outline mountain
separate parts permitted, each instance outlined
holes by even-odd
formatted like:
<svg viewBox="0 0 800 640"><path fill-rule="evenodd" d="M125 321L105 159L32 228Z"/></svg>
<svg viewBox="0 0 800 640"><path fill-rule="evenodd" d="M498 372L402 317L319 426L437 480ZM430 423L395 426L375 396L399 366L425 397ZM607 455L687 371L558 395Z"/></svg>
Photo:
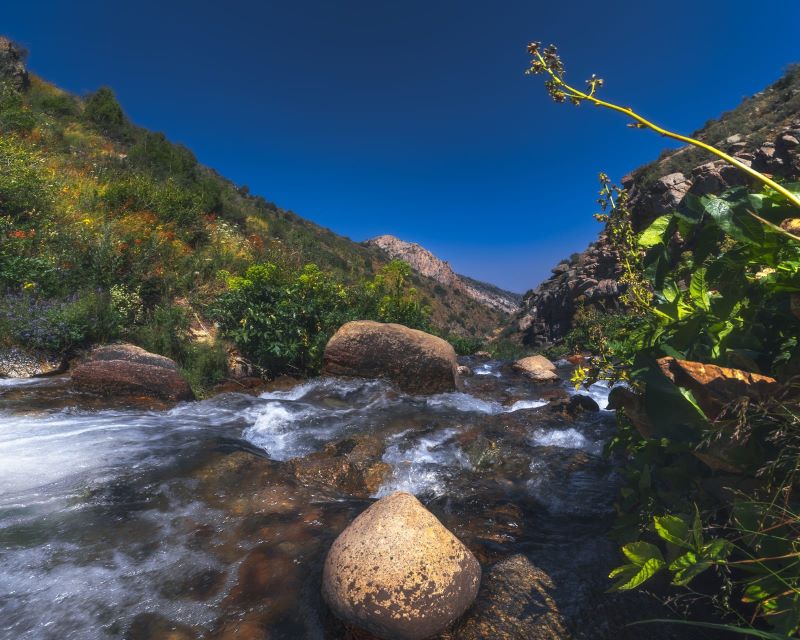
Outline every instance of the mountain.
<svg viewBox="0 0 800 640"><path fill-rule="evenodd" d="M83 292L114 290L151 307L181 299L200 316L224 286L225 277L242 273L250 264L268 261L295 267L312 262L350 284L373 277L389 257L377 247L354 242L282 208L200 164L189 149L132 123L108 87L82 97L69 94L25 69L25 52L5 37L0 40L0 196L0 293L25 287L50 305L66 296L83 297ZM437 279L418 273L412 279L424 302L431 306L437 331L482 339L507 320L489 293L478 299L467 286L444 290Z"/></svg>
<svg viewBox="0 0 800 640"><path fill-rule="evenodd" d="M692 135L734 156L755 169L783 180L800 180L800 65L792 65L782 78L764 90L746 99L734 109L713 120ZM580 305L607 310L619 308L619 296L626 288L619 280L622 273L617 254L602 232L584 252L574 254L553 267L551 277L524 295L521 309L505 333L518 339L528 346L538 346L560 340L569 330L574 314ZM637 169L621 180L627 191L634 230L640 231L658 216L675 210L687 195L717 194L731 187L750 184L750 178L740 170L693 146L687 146L674 150L666 150L657 160Z"/></svg>
<svg viewBox="0 0 800 640"><path fill-rule="evenodd" d="M520 309L521 296L490 284L455 273L449 263L439 258L419 244L407 242L390 235L382 235L367 241L365 245L378 248L391 258L406 261L417 273L434 280L440 284L453 290L461 292L481 304L507 314L512 314Z"/></svg>

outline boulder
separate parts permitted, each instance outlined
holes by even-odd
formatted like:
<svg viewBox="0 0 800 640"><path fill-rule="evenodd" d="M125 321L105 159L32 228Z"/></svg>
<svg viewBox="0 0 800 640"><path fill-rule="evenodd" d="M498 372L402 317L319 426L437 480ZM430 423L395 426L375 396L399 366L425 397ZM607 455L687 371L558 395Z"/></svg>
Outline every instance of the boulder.
<svg viewBox="0 0 800 640"><path fill-rule="evenodd" d="M481 576L480 565L470 551L449 531L411 494L398 492L379 500L356 518L333 543L324 564L322 593L334 614L348 624L388 640L422 640L443 631L465 612L477 595Z"/></svg>
<svg viewBox="0 0 800 640"><path fill-rule="evenodd" d="M472 371L468 366L464 365L458 365L457 370L458 374L463 377L467 377L471 376L473 372Z"/></svg>
<svg viewBox="0 0 800 640"><path fill-rule="evenodd" d="M100 347L94 350L71 371L72 384L75 390L109 396L124 395L132 395L179 401L195 399L193 393L188 383L178 370L177 364L169 358L152 353L130 344L117 344Z"/></svg>
<svg viewBox="0 0 800 640"><path fill-rule="evenodd" d="M323 359L323 373L328 375L371 378L384 378L394 381L406 392L423 394L453 391L457 388L457 364L455 351L449 343L433 335L397 324L368 321L354 321L346 324L340 328L327 344Z"/></svg>
<svg viewBox="0 0 800 640"><path fill-rule="evenodd" d="M561 381L556 372L556 367L553 363L543 356L539 355L533 355L516 361L512 366L513 369L521 373L535 383L548 383Z"/></svg>
<svg viewBox="0 0 800 640"><path fill-rule="evenodd" d="M683 360L665 356L657 361L662 373L676 385L690 390L706 415L711 419L718 417L725 405L744 397L757 401L766 398L777 389L778 383L775 379L759 374L726 367Z"/></svg>
<svg viewBox="0 0 800 640"><path fill-rule="evenodd" d="M533 565L524 555L518 554L499 562L489 570L480 591L475 605L454 631L453 637L462 640L482 640L486 639L509 640L562 640L572 637L551 594L554 590L553 582L547 574Z"/></svg>

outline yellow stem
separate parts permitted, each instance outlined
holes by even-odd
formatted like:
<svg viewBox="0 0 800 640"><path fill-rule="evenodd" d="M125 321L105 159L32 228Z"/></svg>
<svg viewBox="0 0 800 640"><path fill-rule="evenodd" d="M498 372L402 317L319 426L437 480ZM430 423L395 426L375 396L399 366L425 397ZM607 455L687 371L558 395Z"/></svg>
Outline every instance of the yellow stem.
<svg viewBox="0 0 800 640"><path fill-rule="evenodd" d="M545 69L555 82L576 97L590 101L597 106L601 106L621 113L638 122L641 126L646 127L662 135L703 149L715 155L749 174L764 184L770 187L787 198L796 206L800 208L800 198L763 174L753 169L739 160L710 145L696 139L669 131L642 117L629 108L616 105L599 99L576 89L567 84L555 73L551 70L540 53L535 52Z"/></svg>

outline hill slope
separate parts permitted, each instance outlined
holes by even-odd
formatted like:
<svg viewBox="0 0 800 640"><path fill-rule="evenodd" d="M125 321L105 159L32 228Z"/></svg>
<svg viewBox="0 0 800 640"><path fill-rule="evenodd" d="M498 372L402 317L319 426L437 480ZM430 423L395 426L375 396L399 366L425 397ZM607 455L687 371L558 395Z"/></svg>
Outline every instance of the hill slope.
<svg viewBox="0 0 800 640"><path fill-rule="evenodd" d="M350 283L371 278L388 259L378 248L356 243L281 208L199 164L189 149L168 141L164 135L132 125L110 90L105 88L83 98L73 96L26 71L22 52L9 40L0 39L0 223L0 293L23 290L45 300L84 290L116 288L120 295L136 296L152 306L164 300L183 299L200 314L224 285L226 275L242 273L249 264L266 261L295 266L310 262ZM440 284L420 274L413 279L424 301L431 306L438 330L479 338L494 330L503 319L493 307L478 302L459 289L442 293Z"/></svg>
<svg viewBox="0 0 800 640"><path fill-rule="evenodd" d="M456 274L448 262L442 260L417 243L410 243L389 235L383 235L365 242L367 246L378 247L391 258L405 261L418 273L432 279L445 286L461 292L479 303L508 314L516 312L519 308L521 296L484 282Z"/></svg>
<svg viewBox="0 0 800 640"><path fill-rule="evenodd" d="M782 78L761 92L745 100L736 108L709 122L692 136L722 149L762 172L787 180L800 179L800 65L793 65ZM579 306L594 307L605 310L617 308L625 285L618 281L622 271L615 252L603 233L583 252L572 256L554 267L550 278L525 294L521 310L505 333L518 337L525 345L536 346L559 340L569 331L575 313ZM700 149L689 146L663 152L658 160L637 169L621 180L629 195L629 205L635 230L640 230L660 215L673 211L688 194L701 195L721 192L730 187L749 184L748 175L722 161L715 161Z"/></svg>

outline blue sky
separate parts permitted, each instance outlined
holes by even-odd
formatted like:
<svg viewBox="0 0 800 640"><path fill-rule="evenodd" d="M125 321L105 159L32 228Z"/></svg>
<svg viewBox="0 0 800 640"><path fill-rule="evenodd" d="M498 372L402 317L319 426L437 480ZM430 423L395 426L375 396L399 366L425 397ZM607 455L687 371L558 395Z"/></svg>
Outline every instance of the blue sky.
<svg viewBox="0 0 800 640"><path fill-rule="evenodd" d="M800 21L800 1L764 3L740 0L673 0L669 3L561 1L557 2L316 1L260 2L193 0L120 2L27 0L1 3L0 31L29 47L31 70L64 88L82 94L103 85L112 86L132 120L191 147L202 162L282 206L358 241L386 232L422 244L452 263L457 271L521 292L538 284L558 260L584 248L599 230L593 218L597 173L602 170L617 178L655 157L667 144L656 135L627 128L621 117L592 108L552 104L538 79L522 75L528 60L524 45L532 39L558 43L570 78L580 83L594 72L606 79L605 97L630 105L664 125L688 133L779 77L788 63L800 61L796 28Z"/></svg>

